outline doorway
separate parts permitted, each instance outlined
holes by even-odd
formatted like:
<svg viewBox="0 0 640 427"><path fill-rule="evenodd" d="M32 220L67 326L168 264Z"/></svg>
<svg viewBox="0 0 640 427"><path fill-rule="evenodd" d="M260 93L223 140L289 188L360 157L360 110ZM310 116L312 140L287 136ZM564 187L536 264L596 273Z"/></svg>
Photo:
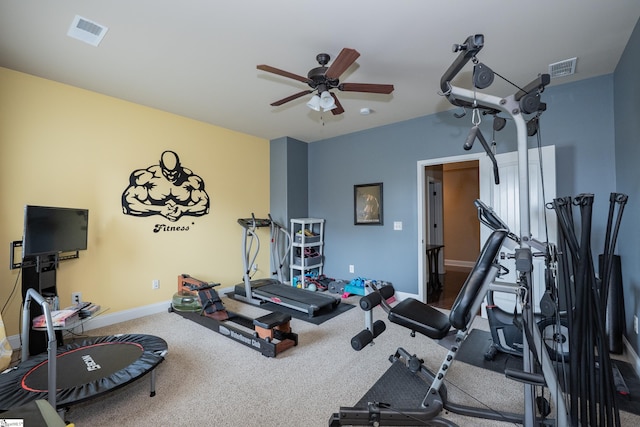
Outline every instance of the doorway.
<svg viewBox="0 0 640 427"><path fill-rule="evenodd" d="M427 183L427 166L448 165L462 162L479 161L479 171L478 184L473 187L479 187L479 198L493 208L497 215L504 219L511 230L518 234L520 229L519 218L519 184L521 178L518 166L518 152L509 152L496 155L500 176L500 185L494 185L492 164L484 153L479 153L422 161L418 162L418 244L418 276L419 282L417 298L426 303L428 296L427 286L428 268L425 249L429 241L428 210L426 193ZM529 149L527 155L528 160L530 211L529 217L531 237L543 240L546 236L552 242L556 242L556 220L554 215L546 215L545 202L555 198L555 147L553 145ZM444 250L445 270L450 271L450 265L456 265L447 253L447 225L451 214L446 207L446 196L451 190L447 191L446 183L443 187L443 222L445 245ZM544 261L534 257L535 286L531 291L537 294L544 291L544 269L537 264ZM466 235L460 240L470 247L475 248L477 257L481 245L488 236L489 230L485 227L480 227L476 216L472 222L480 228L480 237L478 243L469 243ZM510 273L500 279L512 283L515 270L514 260L509 259L504 261ZM513 301L507 296L504 301L496 299L496 303L508 310L513 308ZM465 204L456 202L456 209ZM539 310L537 298L535 310Z"/></svg>
<svg viewBox="0 0 640 427"><path fill-rule="evenodd" d="M479 160L465 161L426 166L425 173L428 185L426 188L427 214L426 226L427 230L427 251L442 246L437 252L436 266L429 260L427 267L427 281L433 281L435 276L429 270L434 266L437 276L437 285L431 284L427 286L427 303L438 308L450 309L478 257L480 245L480 224L477 220L477 212L473 202L479 198Z"/></svg>
<svg viewBox="0 0 640 427"><path fill-rule="evenodd" d="M419 290L418 299L438 307L449 309L479 254L480 246L480 226L473 201L479 197L480 190L479 173L479 161L482 154L471 154L423 161L418 162L419 236ZM437 262L440 284L435 292L429 285L430 273L427 247L436 244L443 245L439 252ZM434 194L434 190L440 190L440 194Z"/></svg>

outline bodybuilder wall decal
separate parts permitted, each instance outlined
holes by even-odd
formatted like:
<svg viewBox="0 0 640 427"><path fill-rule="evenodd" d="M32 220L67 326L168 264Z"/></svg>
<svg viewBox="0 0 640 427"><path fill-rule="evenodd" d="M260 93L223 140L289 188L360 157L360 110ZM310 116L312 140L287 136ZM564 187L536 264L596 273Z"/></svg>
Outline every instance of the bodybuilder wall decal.
<svg viewBox="0 0 640 427"><path fill-rule="evenodd" d="M129 178L129 185L122 194L123 214L142 217L159 215L175 223L183 216L200 216L208 214L210 205L209 197L205 190L205 184L201 177L181 165L178 155L174 151L166 150L161 155L159 164L136 170L132 172ZM154 228L154 232L166 230L167 226L158 223ZM168 227L178 231L187 231L189 227Z"/></svg>

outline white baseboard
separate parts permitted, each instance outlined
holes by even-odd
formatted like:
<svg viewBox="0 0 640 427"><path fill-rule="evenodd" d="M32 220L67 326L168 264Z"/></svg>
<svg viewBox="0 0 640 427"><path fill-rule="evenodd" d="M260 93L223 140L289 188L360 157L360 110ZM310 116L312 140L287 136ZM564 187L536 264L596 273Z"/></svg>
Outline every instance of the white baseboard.
<svg viewBox="0 0 640 427"><path fill-rule="evenodd" d="M119 323L166 311L170 308L170 301L166 301L149 305L121 311L113 313L106 312L86 321L83 325L85 331L113 325ZM13 335L8 337L8 340L13 350L17 350L21 348L21 341L19 335Z"/></svg>
<svg viewBox="0 0 640 427"><path fill-rule="evenodd" d="M21 349L21 341L19 335L11 335L13 336L8 336L7 339L11 347L14 351L20 349Z"/></svg>
<svg viewBox="0 0 640 427"><path fill-rule="evenodd" d="M445 259L444 263L446 268L446 266L456 267L473 268L475 264L475 262L471 261L455 260Z"/></svg>
<svg viewBox="0 0 640 427"><path fill-rule="evenodd" d="M162 312L167 311L171 305L171 301L167 301L149 305L112 313L108 313L108 311L87 321L84 325L84 330L90 330L113 325L114 324Z"/></svg>
<svg viewBox="0 0 640 427"><path fill-rule="evenodd" d="M397 301L402 301L409 298L419 299L418 295L404 292L400 292L396 291L394 295Z"/></svg>
<svg viewBox="0 0 640 427"><path fill-rule="evenodd" d="M640 376L640 359L638 355L634 350L627 338L623 336L623 342L625 346L626 352L625 350L626 356L629 362L634 368L636 375Z"/></svg>

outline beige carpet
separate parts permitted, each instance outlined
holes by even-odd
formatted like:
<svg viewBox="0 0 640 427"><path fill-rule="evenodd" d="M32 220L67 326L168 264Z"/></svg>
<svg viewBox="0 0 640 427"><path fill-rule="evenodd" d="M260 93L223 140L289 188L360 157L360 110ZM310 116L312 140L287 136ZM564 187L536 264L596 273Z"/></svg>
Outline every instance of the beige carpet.
<svg viewBox="0 0 640 427"><path fill-rule="evenodd" d="M357 353L350 348L350 340L364 325L364 313L357 307L319 326L292 319L292 330L299 334L299 345L273 358L268 358L251 349L173 313L162 313L92 331L91 335L105 335L122 333L142 333L160 336L168 342L169 352L165 361L157 368L156 397L149 397L149 376L101 398L71 407L65 418L80 427L123 426L149 427L166 426L327 426L330 416L342 406L354 405L389 367L388 357L400 346L422 357L429 368L436 370L447 351L435 342L421 336L411 338L407 330L387 322L387 331L378 338L374 344ZM447 384L450 401L516 412L521 410L522 386L506 379L501 375L458 362L449 371ZM462 426L504 426L513 424L467 418L445 413L446 418ZM253 317L265 314L264 310L224 298L226 308ZM623 426L640 426L640 418L623 413ZM375 318L383 318L384 314L380 308L375 309ZM487 328L483 320L479 318L478 327ZM355 304L357 299L348 300Z"/></svg>

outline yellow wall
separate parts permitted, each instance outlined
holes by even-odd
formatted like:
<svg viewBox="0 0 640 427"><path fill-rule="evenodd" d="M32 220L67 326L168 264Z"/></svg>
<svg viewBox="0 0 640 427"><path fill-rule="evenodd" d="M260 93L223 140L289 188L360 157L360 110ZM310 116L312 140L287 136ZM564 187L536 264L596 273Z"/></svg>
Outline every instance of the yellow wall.
<svg viewBox="0 0 640 427"><path fill-rule="evenodd" d="M169 300L176 290L178 274L185 273L204 280L220 282L225 287L241 282L243 268L241 260L241 229L236 219L254 213L263 218L269 211L269 141L40 78L0 68L0 243L6 249L0 249L0 302L4 305L15 286L15 292L3 313L8 335L18 334L21 299L21 284L19 270L9 270L9 242L22 239L24 204L89 208L89 232L88 251L81 251L79 259L61 262L58 272L58 292L63 306L69 305L71 292L81 291L84 300L98 303L114 312ZM203 179L211 203L210 214L200 217L185 217L173 223L160 216L136 217L122 214L121 195L128 185L131 172L157 164L163 150L174 150L180 157L181 163ZM269 277L268 235L258 260L259 271L256 277ZM190 227L186 232L152 232L157 223ZM160 279L160 290L152 290L152 279Z"/></svg>

